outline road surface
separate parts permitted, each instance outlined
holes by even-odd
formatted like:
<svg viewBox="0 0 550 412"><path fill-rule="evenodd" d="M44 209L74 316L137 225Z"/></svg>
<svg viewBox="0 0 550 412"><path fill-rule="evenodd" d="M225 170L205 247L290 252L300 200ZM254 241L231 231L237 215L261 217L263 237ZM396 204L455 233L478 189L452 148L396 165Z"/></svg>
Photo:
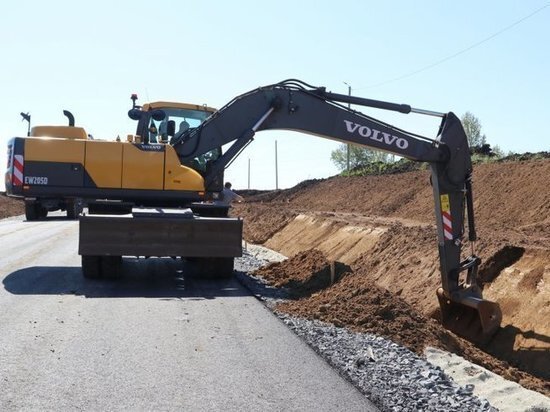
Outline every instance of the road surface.
<svg viewBox="0 0 550 412"><path fill-rule="evenodd" d="M236 281L209 281L185 278L183 264L170 259L126 260L121 280L113 281L84 280L81 275L77 245L78 223L55 218L41 222L24 222L23 218L0 220L0 280L0 410L272 410L359 411L376 410L369 401L331 368Z"/></svg>

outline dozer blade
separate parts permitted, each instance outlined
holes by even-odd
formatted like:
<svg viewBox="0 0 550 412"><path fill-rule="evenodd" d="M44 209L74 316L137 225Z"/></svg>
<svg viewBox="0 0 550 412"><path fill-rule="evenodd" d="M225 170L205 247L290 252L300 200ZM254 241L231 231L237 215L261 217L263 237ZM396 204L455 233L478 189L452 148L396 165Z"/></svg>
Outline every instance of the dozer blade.
<svg viewBox="0 0 550 412"><path fill-rule="evenodd" d="M482 344L487 343L499 328L502 318L502 313L499 304L473 296L462 296L459 301L454 301L445 296L442 288L438 288L437 293L441 311L441 318L443 326L454 333L476 344Z"/></svg>

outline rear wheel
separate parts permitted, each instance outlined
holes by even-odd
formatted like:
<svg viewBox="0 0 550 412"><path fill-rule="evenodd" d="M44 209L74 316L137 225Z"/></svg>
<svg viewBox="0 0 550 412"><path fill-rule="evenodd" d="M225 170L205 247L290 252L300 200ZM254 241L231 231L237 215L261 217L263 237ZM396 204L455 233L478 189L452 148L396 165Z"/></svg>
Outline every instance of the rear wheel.
<svg viewBox="0 0 550 412"><path fill-rule="evenodd" d="M38 220L39 216L38 215L38 211L36 202L32 201L25 201L25 216L27 221L33 221Z"/></svg>
<svg viewBox="0 0 550 412"><path fill-rule="evenodd" d="M44 219L48 214L48 210L37 201L33 201L27 200L29 201L25 201L25 215L27 221L35 221L40 219Z"/></svg>

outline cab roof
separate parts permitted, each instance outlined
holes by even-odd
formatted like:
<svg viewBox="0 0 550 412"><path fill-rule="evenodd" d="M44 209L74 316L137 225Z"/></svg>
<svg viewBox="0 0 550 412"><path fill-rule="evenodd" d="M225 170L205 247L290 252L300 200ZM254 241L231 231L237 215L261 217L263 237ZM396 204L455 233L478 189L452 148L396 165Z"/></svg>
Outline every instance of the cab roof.
<svg viewBox="0 0 550 412"><path fill-rule="evenodd" d="M191 110L204 111L209 113L213 113L217 110L214 108L212 108L205 105L199 105L186 103L176 102L159 101L155 102L145 103L142 107L142 111L147 111L151 109L172 108L179 109L186 109Z"/></svg>

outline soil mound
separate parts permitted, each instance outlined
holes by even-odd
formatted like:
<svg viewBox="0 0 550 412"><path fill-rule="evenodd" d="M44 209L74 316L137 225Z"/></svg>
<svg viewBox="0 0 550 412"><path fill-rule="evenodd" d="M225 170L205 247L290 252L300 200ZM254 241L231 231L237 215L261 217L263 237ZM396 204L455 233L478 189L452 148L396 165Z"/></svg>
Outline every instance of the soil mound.
<svg viewBox="0 0 550 412"><path fill-rule="evenodd" d="M299 253L290 259L280 262L270 264L255 271L253 275L263 278L265 281L275 287L285 288L289 294L294 297L307 296L312 293L328 287L351 271L350 267L340 262L329 262L323 254L317 250L313 249Z"/></svg>
<svg viewBox="0 0 550 412"><path fill-rule="evenodd" d="M0 219L8 217L20 215L24 214L24 202L18 199L7 197L4 192L0 192Z"/></svg>

